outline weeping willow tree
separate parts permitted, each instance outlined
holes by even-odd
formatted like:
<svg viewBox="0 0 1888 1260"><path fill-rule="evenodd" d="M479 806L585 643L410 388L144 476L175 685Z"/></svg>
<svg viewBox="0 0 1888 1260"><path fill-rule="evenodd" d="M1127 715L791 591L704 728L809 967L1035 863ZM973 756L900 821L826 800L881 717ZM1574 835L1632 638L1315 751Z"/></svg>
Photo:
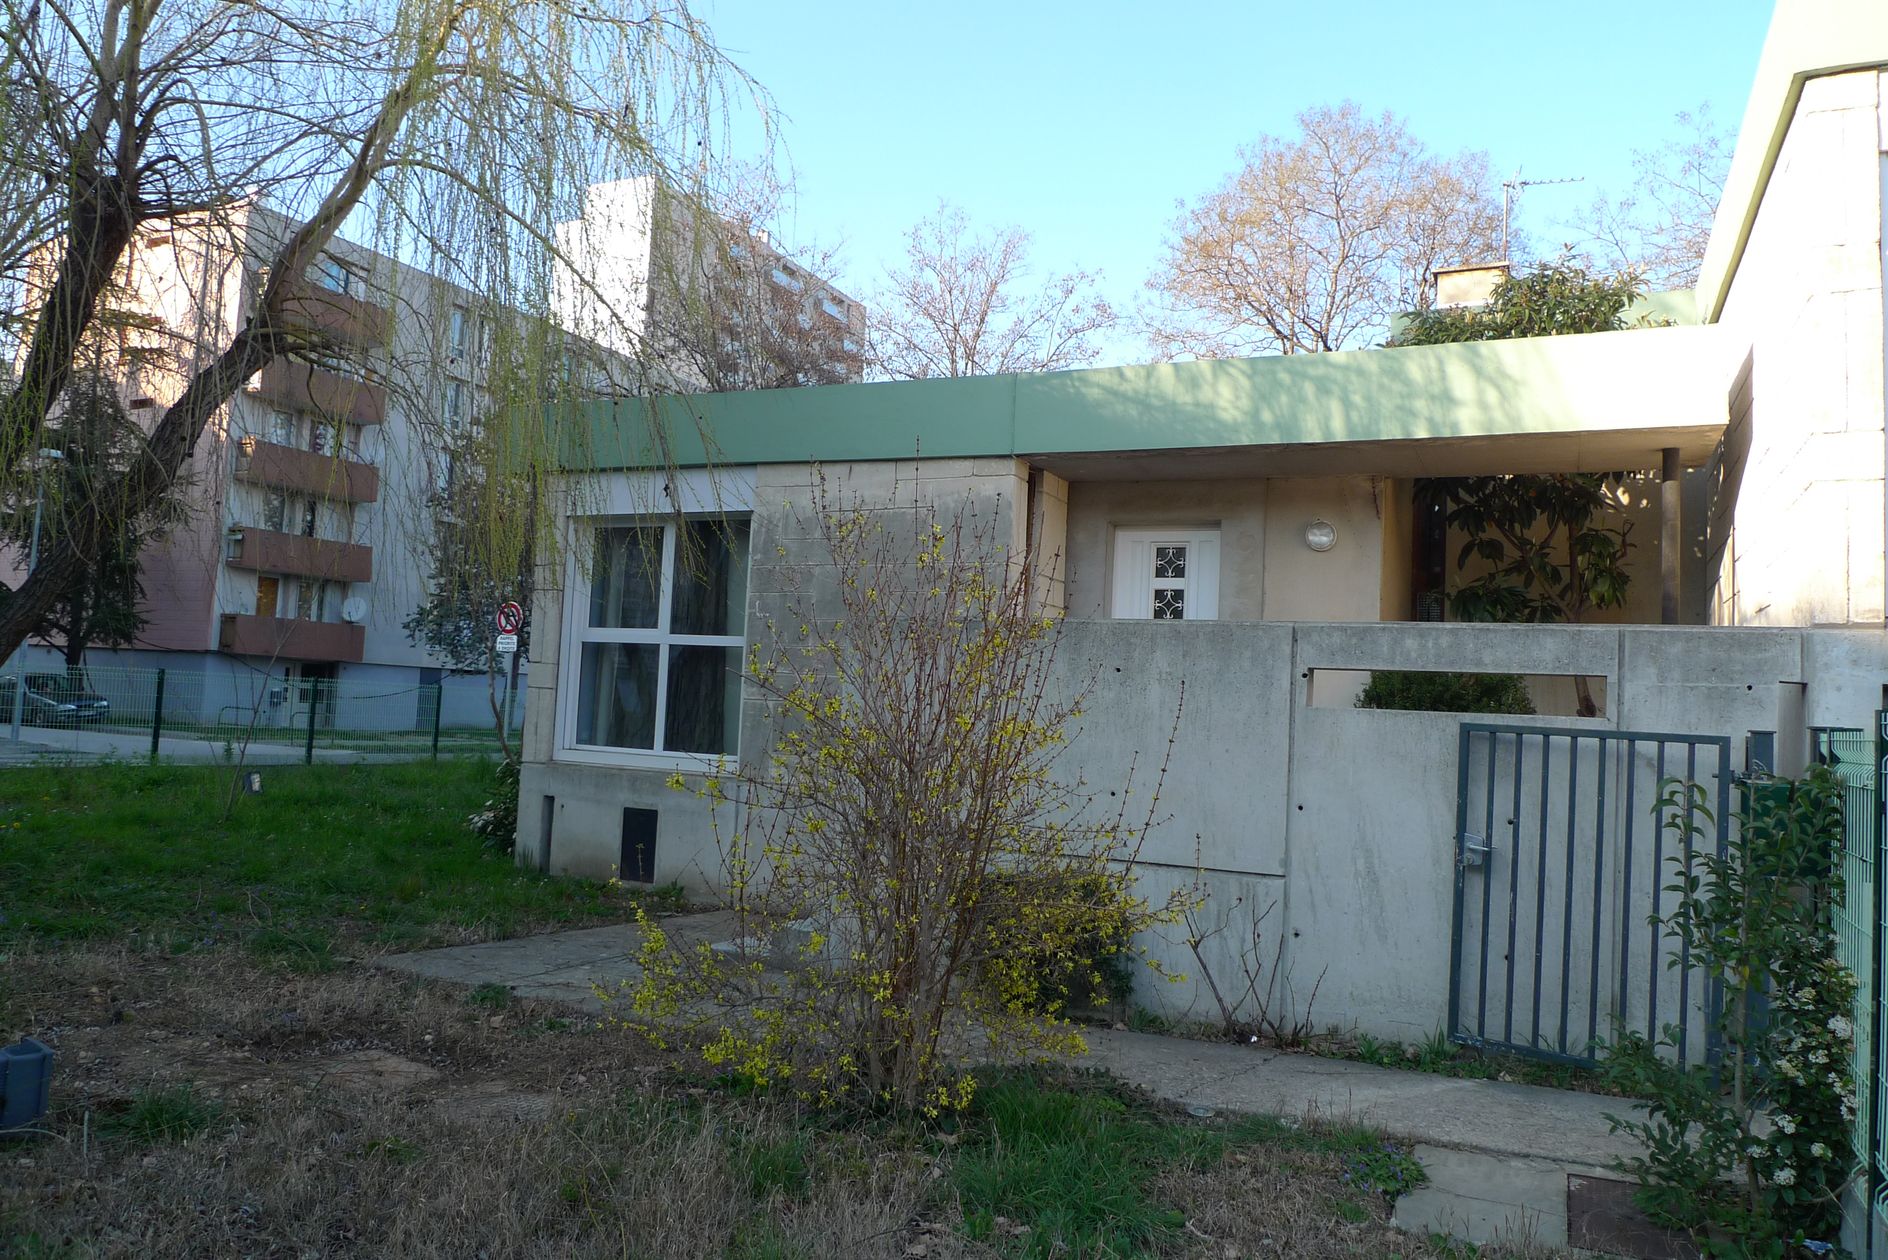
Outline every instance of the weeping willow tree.
<svg viewBox="0 0 1888 1260"><path fill-rule="evenodd" d="M140 450L89 502L69 505L65 528L31 574L0 594L0 658L17 648L128 514L148 513L178 482L187 457L228 425L230 398L261 373L287 364L328 369L405 394L414 414L440 415L428 346L442 292L477 310L481 441L467 443L492 503L544 502L560 458L585 439L568 405L581 397L662 389L646 353L647 315L613 267L609 225L582 221L590 185L636 177L687 191L710 186L736 120L766 116L766 103L683 2L637 0L1 0L0 281L9 379L0 395L0 497L15 503L32 494L31 453L76 380L75 364L107 315L106 291L129 284L162 317L138 334L140 388L152 405ZM543 512L506 510L465 521L461 563L499 575L556 543ZM373 363L331 315L352 283L394 317ZM383 476L414 479L452 435L451 416L382 452Z"/></svg>

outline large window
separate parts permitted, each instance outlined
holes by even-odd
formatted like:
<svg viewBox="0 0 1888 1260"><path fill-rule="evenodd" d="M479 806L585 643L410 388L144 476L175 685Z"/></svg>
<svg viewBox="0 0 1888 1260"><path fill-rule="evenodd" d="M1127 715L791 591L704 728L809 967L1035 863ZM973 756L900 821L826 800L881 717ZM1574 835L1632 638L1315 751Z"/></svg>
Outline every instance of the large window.
<svg viewBox="0 0 1888 1260"><path fill-rule="evenodd" d="M573 623L566 647L565 684L575 694L566 716L567 748L616 749L705 756L737 752L748 560L748 521L715 519L689 520L680 525L647 523L604 524L596 528L588 591L579 585L567 613Z"/></svg>

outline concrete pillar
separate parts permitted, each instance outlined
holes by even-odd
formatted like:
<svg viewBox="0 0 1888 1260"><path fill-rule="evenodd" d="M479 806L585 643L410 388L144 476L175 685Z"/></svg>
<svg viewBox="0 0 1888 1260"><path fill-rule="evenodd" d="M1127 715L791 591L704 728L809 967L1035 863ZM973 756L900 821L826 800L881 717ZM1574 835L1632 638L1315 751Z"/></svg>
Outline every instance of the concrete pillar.
<svg viewBox="0 0 1888 1260"><path fill-rule="evenodd" d="M1664 448L1662 453L1660 558L1661 592L1661 622L1668 625L1678 624L1680 620L1681 566L1683 548L1681 482L1682 469L1677 448Z"/></svg>

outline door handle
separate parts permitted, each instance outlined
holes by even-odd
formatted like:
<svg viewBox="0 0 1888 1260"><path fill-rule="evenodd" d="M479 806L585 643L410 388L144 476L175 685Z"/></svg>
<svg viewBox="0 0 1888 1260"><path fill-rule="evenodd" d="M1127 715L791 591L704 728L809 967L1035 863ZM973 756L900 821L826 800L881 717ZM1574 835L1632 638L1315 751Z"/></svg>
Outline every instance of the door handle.
<svg viewBox="0 0 1888 1260"><path fill-rule="evenodd" d="M1463 831L1461 838L1459 864L1465 868L1482 867L1486 864L1488 856L1492 851L1491 846L1483 842L1483 836Z"/></svg>

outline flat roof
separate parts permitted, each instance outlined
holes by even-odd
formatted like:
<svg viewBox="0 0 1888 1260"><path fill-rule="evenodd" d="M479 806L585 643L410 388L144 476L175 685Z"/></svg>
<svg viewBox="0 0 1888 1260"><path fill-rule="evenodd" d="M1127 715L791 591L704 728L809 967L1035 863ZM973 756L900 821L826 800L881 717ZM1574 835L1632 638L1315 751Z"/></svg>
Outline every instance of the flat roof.
<svg viewBox="0 0 1888 1260"><path fill-rule="evenodd" d="M1738 362L1721 330L1709 327L1666 327L1558 337L1023 374L622 400L585 405L566 434L565 466L569 471L969 457L1015 457L1082 476L1219 476L1258 472L1435 472L1512 471L1629 468L1667 446L1679 446L1690 463L1702 463L1721 436Z"/></svg>

